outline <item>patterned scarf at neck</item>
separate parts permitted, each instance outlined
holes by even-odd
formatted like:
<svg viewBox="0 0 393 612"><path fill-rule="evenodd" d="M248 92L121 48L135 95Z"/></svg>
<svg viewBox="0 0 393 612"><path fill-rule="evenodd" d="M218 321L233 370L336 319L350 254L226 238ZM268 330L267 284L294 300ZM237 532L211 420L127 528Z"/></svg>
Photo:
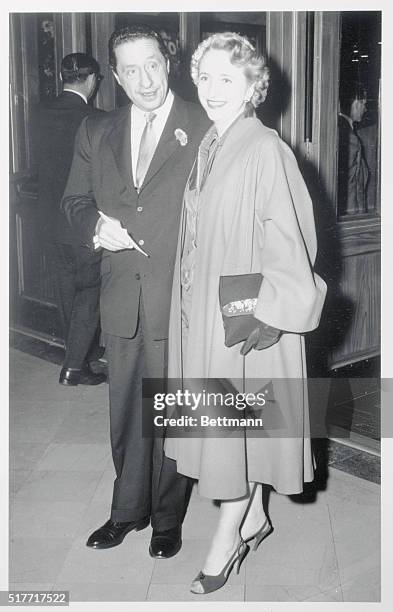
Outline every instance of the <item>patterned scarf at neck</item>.
<svg viewBox="0 0 393 612"><path fill-rule="evenodd" d="M208 176L209 176L218 148L222 144L220 139L216 130L214 129L211 133L206 135L209 138L204 138L199 148L198 155L198 177L197 182L200 191L202 190Z"/></svg>
<svg viewBox="0 0 393 612"><path fill-rule="evenodd" d="M252 105L248 103L243 111L227 128L223 134L220 137L214 124L209 130L203 139L198 150L197 165L197 171L196 184L200 192L201 191L212 169L214 162L219 150L223 145L228 135L239 121L245 118L251 117L255 117L255 111Z"/></svg>

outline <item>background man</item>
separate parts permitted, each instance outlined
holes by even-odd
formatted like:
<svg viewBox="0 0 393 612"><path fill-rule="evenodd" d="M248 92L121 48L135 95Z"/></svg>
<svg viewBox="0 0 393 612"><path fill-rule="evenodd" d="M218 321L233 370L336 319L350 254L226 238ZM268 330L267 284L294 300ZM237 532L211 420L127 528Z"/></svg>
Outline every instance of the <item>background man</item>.
<svg viewBox="0 0 393 612"><path fill-rule="evenodd" d="M56 295L66 346L65 360L60 375L59 382L66 385L88 384L94 385L104 382L106 378L103 373L95 373L89 368L88 361L92 361L100 356L98 341L100 272L100 255L77 243L66 219L59 208L72 161L75 134L85 116L105 114L88 105L88 100L96 91L99 78L99 66L94 58L83 53L73 53L64 57L61 63L61 79L63 83L63 92L56 98L38 106L34 123L35 145L38 164L38 185L40 224L43 238L48 245L48 252L53 254L56 277L55 281Z"/></svg>
<svg viewBox="0 0 393 612"><path fill-rule="evenodd" d="M347 214L358 214L367 212L367 189L369 178L369 171L365 156L364 147L358 132L358 127L366 111L367 105L367 99L365 93L359 94L356 88L349 84L342 88L340 100L340 109L338 121L339 133L338 178L338 200L340 208Z"/></svg>
<svg viewBox="0 0 393 612"><path fill-rule="evenodd" d="M182 100L168 89L169 60L166 49L160 37L147 26L131 26L114 32L109 42L109 56L115 78L133 103L100 117L89 117L82 124L77 137L75 154L63 202L63 207L73 228L78 231L82 242L91 246L93 241L104 248L102 261L101 320L109 368L111 436L112 453L116 471L110 520L90 536L86 545L98 548L106 548L120 544L129 530L145 528L151 515L153 532L149 550L154 558L172 557L181 548L181 526L190 489L190 481L176 473L176 463L163 455L162 441L142 437L142 377L163 378L165 374L171 288L183 190L201 139L210 124L200 107ZM149 257L130 247L130 236L148 253ZM102 218L97 208L107 215Z"/></svg>

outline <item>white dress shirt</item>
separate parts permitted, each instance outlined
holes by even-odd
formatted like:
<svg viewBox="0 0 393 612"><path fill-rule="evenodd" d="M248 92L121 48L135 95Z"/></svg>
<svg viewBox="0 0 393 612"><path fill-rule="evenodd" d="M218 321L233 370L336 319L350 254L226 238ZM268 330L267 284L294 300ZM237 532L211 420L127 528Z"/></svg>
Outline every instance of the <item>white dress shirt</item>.
<svg viewBox="0 0 393 612"><path fill-rule="evenodd" d="M131 148L132 170L134 182L135 183L136 168L137 166L140 145L142 134L146 124L146 111L140 110L134 103L131 107ZM173 104L174 96L171 90L169 90L163 105L153 111L156 116L152 124L152 128L156 138L156 143L158 144L164 129L167 120Z"/></svg>

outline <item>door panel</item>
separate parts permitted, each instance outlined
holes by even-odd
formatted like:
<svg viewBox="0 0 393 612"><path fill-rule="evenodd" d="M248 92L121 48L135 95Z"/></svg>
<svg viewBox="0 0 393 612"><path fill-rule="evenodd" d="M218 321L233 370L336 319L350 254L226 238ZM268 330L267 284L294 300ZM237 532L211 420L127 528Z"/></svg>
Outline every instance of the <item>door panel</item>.
<svg viewBox="0 0 393 612"><path fill-rule="evenodd" d="M54 293L54 272L51 254L43 245L38 224L36 211L38 203L37 199L36 184L25 174L14 176L11 184L10 195L10 315L12 327L35 335L48 337L55 342L61 342L61 332L58 319Z"/></svg>
<svg viewBox="0 0 393 612"><path fill-rule="evenodd" d="M85 17L83 13L15 13L10 15L10 143L11 147L10 212L10 315L12 327L33 335L42 336L56 342L62 341L54 293L54 281L53 258L41 238L37 212L38 206L37 184L35 180L36 164L32 142L32 109L38 102L56 95L60 89L58 66L63 56L73 51L83 51L85 40L81 40Z"/></svg>

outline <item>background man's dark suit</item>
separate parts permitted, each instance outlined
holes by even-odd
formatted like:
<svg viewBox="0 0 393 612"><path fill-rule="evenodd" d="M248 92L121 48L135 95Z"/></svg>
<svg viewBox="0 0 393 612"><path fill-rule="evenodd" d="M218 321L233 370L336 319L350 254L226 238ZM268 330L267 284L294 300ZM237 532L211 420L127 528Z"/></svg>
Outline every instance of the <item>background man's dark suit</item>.
<svg viewBox="0 0 393 612"><path fill-rule="evenodd" d="M133 185L130 145L130 105L99 117L89 117L82 124L77 137L76 150L62 205L74 230L78 232L82 243L91 245L99 215L96 208L119 220L150 257L146 258L134 249L115 252L104 251L102 261L101 322L108 354L110 387L112 452L117 474L114 488L111 519L115 521L134 521L152 513L153 528L162 531L181 524L187 480L176 473L175 462L163 457L162 444L156 441L152 461L152 441L141 436L141 376L162 377L165 371L171 288L183 192L200 140L210 124L200 106L185 102L175 95L173 105L141 189L137 191ZM143 351L139 359L129 355L130 338L140 339ZM187 135L187 144L183 147L174 135L179 128Z"/></svg>
<svg viewBox="0 0 393 612"><path fill-rule="evenodd" d="M77 369L81 368L97 330L99 319L100 254L79 245L75 240L74 233L60 209L60 205L72 161L75 135L84 117L88 115L104 115L103 111L97 110L90 106L75 92L65 91L56 98L37 107L34 119L35 149L38 165L39 215L42 238L47 244L56 266L56 290L58 307L66 343L66 355L64 366Z"/></svg>

